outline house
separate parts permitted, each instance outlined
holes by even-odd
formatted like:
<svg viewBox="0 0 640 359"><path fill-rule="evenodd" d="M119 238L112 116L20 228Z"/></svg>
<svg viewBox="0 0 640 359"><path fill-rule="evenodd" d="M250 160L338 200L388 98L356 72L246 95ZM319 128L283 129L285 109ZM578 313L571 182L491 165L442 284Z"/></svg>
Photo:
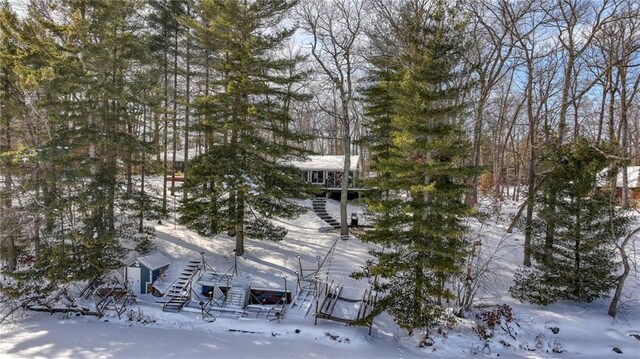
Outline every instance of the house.
<svg viewBox="0 0 640 359"><path fill-rule="evenodd" d="M305 160L300 160L290 161L289 164L299 169L305 182L316 185L329 195L337 193L341 190L342 182L345 178L344 173L344 156L340 155L315 155L313 156L307 156ZM350 170L347 178L348 182L349 191L353 193L357 193L362 189L359 185L363 178L364 170L362 156L358 155L354 155L350 157Z"/></svg>
<svg viewBox="0 0 640 359"><path fill-rule="evenodd" d="M147 255L139 257L125 268L125 278L132 286L132 290L134 294L149 294L153 291L152 286L153 282L162 277L165 272L172 262L169 259L161 253L157 251L154 251Z"/></svg>
<svg viewBox="0 0 640 359"><path fill-rule="evenodd" d="M185 158L185 154L188 156L186 161L188 161L194 158L204 151L204 149L199 150L196 148L190 148L187 150L176 150L175 165L173 159L173 153L170 149L166 154L167 162L167 166L170 172L175 168L175 172L184 172L186 167ZM161 160L164 160L164 154L161 154Z"/></svg>
<svg viewBox="0 0 640 359"><path fill-rule="evenodd" d="M640 166L626 166L629 197L632 201L638 201L640 198ZM610 179L608 176L608 169L605 169L598 174L597 185L597 189L600 190L610 187ZM617 174L615 184L616 186L615 195L618 200L622 199L623 183L623 171L622 167Z"/></svg>

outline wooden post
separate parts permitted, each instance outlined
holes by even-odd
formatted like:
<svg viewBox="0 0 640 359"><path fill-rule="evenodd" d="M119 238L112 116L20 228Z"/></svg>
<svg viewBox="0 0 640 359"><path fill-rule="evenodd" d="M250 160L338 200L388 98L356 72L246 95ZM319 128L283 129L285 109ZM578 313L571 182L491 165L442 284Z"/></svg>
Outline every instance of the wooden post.
<svg viewBox="0 0 640 359"><path fill-rule="evenodd" d="M235 249L233 249L234 257L234 276L237 275L237 250Z"/></svg>

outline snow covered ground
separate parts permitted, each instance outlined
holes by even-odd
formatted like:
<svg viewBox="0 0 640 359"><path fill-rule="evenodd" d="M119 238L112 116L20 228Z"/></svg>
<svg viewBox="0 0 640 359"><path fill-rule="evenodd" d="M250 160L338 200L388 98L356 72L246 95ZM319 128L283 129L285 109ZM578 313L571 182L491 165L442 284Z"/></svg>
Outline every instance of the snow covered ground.
<svg viewBox="0 0 640 359"><path fill-rule="evenodd" d="M460 320L451 328L444 326L433 335L433 346L419 347L420 335L411 335L397 327L389 316L384 314L375 318L371 337L366 327L350 327L340 323L323 320L314 325L313 308L308 316L294 309L289 310L281 321L217 313L214 321L203 321L197 303L178 313L163 313L159 298L143 294L120 320L114 313L101 318L86 316L28 313L29 317L0 325L0 358L195 358L204 357L227 358L415 358L423 357L446 358L473 357L528 358L640 358L640 326L640 277L635 271L628 280L624 308L619 319L614 321L606 315L608 299L586 304L563 302L546 307L517 303L507 292L514 271L521 261L523 237L520 233L507 234L506 229L516 205L511 202L482 222L469 221L474 239L482 239L481 258L493 257L478 300L488 308L477 310L478 315L498 304L507 304L513 308L513 322L504 321L492 331L493 336L484 340L477 333L474 313L468 320ZM289 289L293 287L300 261L305 268L316 266L318 258L324 259L337 237L337 233L321 233L317 230L326 225L310 210L295 220L278 222L289 230L285 240L278 242L245 240L246 254L238 259L238 272L241 280L256 287L284 288L285 277ZM223 235L205 239L170 220L156 226L158 237L155 242L157 249L172 259L172 268L182 268L190 259L198 259L203 251L207 262L220 273L233 267L234 239ZM360 268L369 257L368 246L357 239L337 240L335 252L327 259L331 274L338 279ZM345 278L345 287L356 294L365 287L367 283ZM337 203L329 202L326 209L334 213ZM350 212L362 213L362 208L351 206ZM311 207L311 200L300 200L300 204ZM612 351L615 346L622 354Z"/></svg>

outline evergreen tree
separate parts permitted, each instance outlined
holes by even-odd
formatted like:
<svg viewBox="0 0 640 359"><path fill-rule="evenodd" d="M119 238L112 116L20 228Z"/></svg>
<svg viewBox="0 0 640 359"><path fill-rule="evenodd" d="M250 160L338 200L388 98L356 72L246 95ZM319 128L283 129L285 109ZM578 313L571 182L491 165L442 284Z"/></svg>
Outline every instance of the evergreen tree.
<svg viewBox="0 0 640 359"><path fill-rule="evenodd" d="M51 78L40 83L40 99L36 105L49 120L51 138L39 151L40 161L45 164L42 185L46 223L43 232L42 255L34 269L37 275L54 283L92 278L108 270L120 267L123 250L120 241L135 229L128 220L116 220L117 209L124 209L128 191L119 174L122 163L126 165L142 147L132 130L136 120L137 88L130 82L145 50L138 36L141 21L138 17L141 3L137 1L71 1L61 0L43 5L35 0L30 9L30 29L38 34L29 39L31 46L48 50L42 52L41 65L54 70Z"/></svg>
<svg viewBox="0 0 640 359"><path fill-rule="evenodd" d="M301 81L305 74L288 72L302 57L284 58L277 53L294 32L295 28L285 28L280 25L296 2L281 0L267 0L250 2L234 0L214 0L200 2L195 9L201 22L191 22L195 44L211 55L210 93L196 97L194 105L197 116L201 119L194 127L206 135L208 142L208 152L191 160L185 185L190 194L183 204L181 222L211 236L225 229L236 236L236 255L244 254L244 237L282 239L285 233L267 221L275 217L291 217L301 213L302 208L287 201L288 197L299 196L305 187L297 170L287 165L282 159L302 154L299 144L303 138L281 123L292 119L282 116L283 97L303 100L303 96L291 94L287 89L289 84Z"/></svg>
<svg viewBox="0 0 640 359"><path fill-rule="evenodd" d="M375 181L388 180L395 175L382 164L391 158L394 145L392 141L392 118L394 102L393 87L397 81L394 77L399 72L390 68L393 64L388 63L388 56L381 54L374 56L371 60L375 67L369 71L369 75L366 79L367 86L361 91L364 97L367 134L360 139L359 144L368 148L373 160L368 169L375 173L374 184L370 185L367 195L371 197L378 197L383 195L375 185ZM383 194L388 195L388 190Z"/></svg>
<svg viewBox="0 0 640 359"><path fill-rule="evenodd" d="M17 266L17 241L22 231L19 225L18 216L14 202L16 191L13 183L19 161L16 150L19 139L16 135L17 119L24 110L22 91L18 86L18 77L16 73L16 65L19 64L18 46L15 39L12 35L19 27L19 20L6 1L0 4L0 173L3 178L0 184L0 231L0 260L6 261L6 271L13 272Z"/></svg>
<svg viewBox="0 0 640 359"><path fill-rule="evenodd" d="M387 309L400 325L407 328L427 328L443 314L442 300L452 299L454 295L445 283L460 273L468 246L464 237L465 229L461 219L471 214L471 209L464 204L463 199L466 189L464 181L475 170L461 164L468 147L459 119L464 107L459 100L468 88L459 81L464 74L459 71L463 49L461 25L457 19L456 9L439 2L429 5L403 1L394 11L396 31L392 32L393 40L399 45L396 53L381 52L386 57L373 75L374 83L367 93L374 137L372 167L382 175L370 181L380 192L368 200L368 207L374 220L374 229L363 236L363 240L383 245L386 249L372 252L376 258L360 275L380 276L376 289L386 292L386 296L376 304L374 315Z"/></svg>
<svg viewBox="0 0 640 359"><path fill-rule="evenodd" d="M177 147L177 116L178 90L177 86L178 72L179 39L183 29L178 19L185 13L185 0L149 0L150 11L147 16L147 22L152 32L149 38L150 49L156 56L158 67L158 74L162 80L161 86L163 99L162 116L162 127L156 121L156 137L159 160L162 161L163 186L162 207L163 213L167 215L167 176L170 170L175 174L175 168L168 169L168 153L171 148L174 160ZM171 194L174 195L175 187L175 177L172 177ZM171 100L169 94L172 88L173 97ZM169 117L173 118L171 127L169 121ZM172 85L169 78L173 74ZM162 141L160 141L160 131L162 131ZM172 140L169 139L170 127ZM169 64L172 58L174 64ZM174 102L171 108L170 101Z"/></svg>
<svg viewBox="0 0 640 359"><path fill-rule="evenodd" d="M616 240L625 233L629 219L616 205L613 196L606 192L592 193L597 176L605 167L607 163L606 157L588 144L587 140L579 140L572 144L548 144L542 155L542 166L548 172L537 194L537 216L534 222L532 248L535 263L531 269L520 269L515 276L515 284L510 291L514 298L539 304L549 304L562 299L588 302L606 295L615 283L616 263L613 255ZM553 245L548 246L551 237Z"/></svg>

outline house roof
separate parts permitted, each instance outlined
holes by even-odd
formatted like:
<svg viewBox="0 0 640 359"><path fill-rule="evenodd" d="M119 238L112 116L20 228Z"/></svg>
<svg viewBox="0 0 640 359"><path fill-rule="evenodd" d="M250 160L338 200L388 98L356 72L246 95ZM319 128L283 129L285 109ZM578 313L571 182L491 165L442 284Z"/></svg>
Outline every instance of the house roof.
<svg viewBox="0 0 640 359"><path fill-rule="evenodd" d="M308 160L298 160L290 161L289 164L300 169L307 170L327 170L342 171L344 164L344 156L340 155L323 155L325 156L316 155L314 156L306 156ZM354 171L358 170L358 166L360 159L360 154L351 156L350 170Z"/></svg>
<svg viewBox="0 0 640 359"><path fill-rule="evenodd" d="M639 178L640 180L640 166L626 166L628 181L628 188L640 188ZM598 174L597 183L599 187L606 187L608 184L608 180L607 173L608 169L605 169ZM616 188L622 188L623 178L623 172L621 168L617 173L616 182Z"/></svg>
<svg viewBox="0 0 640 359"><path fill-rule="evenodd" d="M165 267L171 264L171 261L165 256L161 253L157 251L154 251L149 254L145 256L139 257L137 259L138 262L146 267L151 270L154 270Z"/></svg>
<svg viewBox="0 0 640 359"><path fill-rule="evenodd" d="M188 155L189 160L195 158L198 154L198 149L196 148L190 148L186 151L184 149L176 151L176 162L184 162L185 155L185 151ZM173 159L173 152L174 151L170 150L167 153L167 161L172 161ZM163 160L165 155L161 153L162 157L161 160ZM204 153L204 149L201 149L201 152Z"/></svg>

